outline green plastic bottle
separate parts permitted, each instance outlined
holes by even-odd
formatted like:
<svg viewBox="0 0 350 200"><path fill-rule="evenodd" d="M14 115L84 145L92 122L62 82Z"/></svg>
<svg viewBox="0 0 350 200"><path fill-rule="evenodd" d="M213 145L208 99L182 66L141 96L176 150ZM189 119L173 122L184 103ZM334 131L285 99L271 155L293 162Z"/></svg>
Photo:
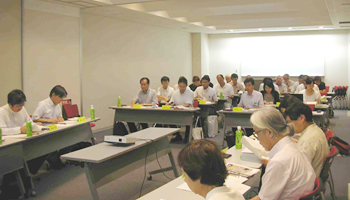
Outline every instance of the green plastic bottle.
<svg viewBox="0 0 350 200"><path fill-rule="evenodd" d="M0 146L2 143L2 129L0 127Z"/></svg>
<svg viewBox="0 0 350 200"><path fill-rule="evenodd" d="M220 92L220 99L224 99L223 94L223 92Z"/></svg>
<svg viewBox="0 0 350 200"><path fill-rule="evenodd" d="M243 133L241 129L241 126L238 126L237 128L235 140L235 145L236 149L240 149L242 148L242 144L241 141Z"/></svg>
<svg viewBox="0 0 350 200"><path fill-rule="evenodd" d="M91 117L90 118L91 120L95 119L95 110L93 106L94 105L91 105L90 114Z"/></svg>
<svg viewBox="0 0 350 200"><path fill-rule="evenodd" d="M121 100L120 96L118 96L118 100L117 107L121 107Z"/></svg>
<svg viewBox="0 0 350 200"><path fill-rule="evenodd" d="M32 135L32 126L31 122L26 122L26 127L27 137L31 137Z"/></svg>

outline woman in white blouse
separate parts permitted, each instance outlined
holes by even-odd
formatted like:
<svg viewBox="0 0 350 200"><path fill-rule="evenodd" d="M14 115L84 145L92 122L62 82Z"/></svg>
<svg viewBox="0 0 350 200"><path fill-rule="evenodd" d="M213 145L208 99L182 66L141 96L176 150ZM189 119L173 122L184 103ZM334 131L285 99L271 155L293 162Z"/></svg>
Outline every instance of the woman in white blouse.
<svg viewBox="0 0 350 200"><path fill-rule="evenodd" d="M196 140L192 141L185 146L180 152L178 156L178 163L181 168L183 175L184 180L192 191L196 194L198 194L207 200L244 200L244 197L238 192L233 189L235 188L229 188L224 185L226 177L228 176L228 174L222 154L219 149L213 141L203 139L201 140Z"/></svg>
<svg viewBox="0 0 350 200"><path fill-rule="evenodd" d="M309 77L309 78L306 79L306 89L305 89L301 91L300 90L300 94L303 94L303 101L306 102L315 102L315 100L318 104L320 102L320 98L321 98L320 92L314 89L314 84L313 79Z"/></svg>
<svg viewBox="0 0 350 200"><path fill-rule="evenodd" d="M290 136L294 135L294 129L292 124L287 124L281 113L277 109L270 107L265 107L255 112L254 112L250 119L254 130L261 145L268 151L269 160L266 167L265 173L262 178L262 185L258 195L251 199L256 200L268 200L280 199L297 200L302 196L311 192L314 188L314 183L316 176L306 152L299 147L296 143L291 140Z"/></svg>

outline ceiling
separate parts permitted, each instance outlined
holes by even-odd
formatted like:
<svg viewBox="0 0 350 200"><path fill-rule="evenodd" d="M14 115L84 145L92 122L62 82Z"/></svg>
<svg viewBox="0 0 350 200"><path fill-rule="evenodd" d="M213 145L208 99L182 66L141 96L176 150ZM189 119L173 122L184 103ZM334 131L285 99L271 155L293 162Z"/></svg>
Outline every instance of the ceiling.
<svg viewBox="0 0 350 200"><path fill-rule="evenodd" d="M83 13L87 13L152 25L157 26L191 32L198 32L214 34L219 33L263 32L280 31L315 30L350 28L350 0L152 0L48 0L41 0L60 4L82 8Z"/></svg>

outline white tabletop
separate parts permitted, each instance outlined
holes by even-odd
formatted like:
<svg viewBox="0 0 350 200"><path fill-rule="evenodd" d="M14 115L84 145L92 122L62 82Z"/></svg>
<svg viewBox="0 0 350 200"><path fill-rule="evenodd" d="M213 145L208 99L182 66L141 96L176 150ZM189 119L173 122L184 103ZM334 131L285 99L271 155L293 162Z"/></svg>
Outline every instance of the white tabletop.
<svg viewBox="0 0 350 200"><path fill-rule="evenodd" d="M322 111L320 112L314 111L312 112L313 116L322 116L326 113Z"/></svg>
<svg viewBox="0 0 350 200"><path fill-rule="evenodd" d="M0 149L13 144L18 143L22 141L24 141L24 139L12 138L3 138L3 141L1 145L0 144Z"/></svg>
<svg viewBox="0 0 350 200"><path fill-rule="evenodd" d="M156 111L154 110L161 111L177 111L188 112L192 112L200 110L200 108L196 107L198 108L191 107L193 108L183 109L172 108L170 109L162 109L162 107L152 108L154 107L148 106L143 106L140 108L134 108L130 106L119 107L115 106L109 106L110 109L114 109L118 110L116 109L125 110L143 110Z"/></svg>
<svg viewBox="0 0 350 200"><path fill-rule="evenodd" d="M138 140L134 145L126 146L127 147L118 146L108 143L102 143L80 150L60 156L64 159L93 163L99 163L126 153L128 152L146 145L152 141L143 141L146 140L153 140L155 141L162 138L172 134L180 130L176 128L148 128L128 135L134 137L138 139L145 139L143 140Z"/></svg>

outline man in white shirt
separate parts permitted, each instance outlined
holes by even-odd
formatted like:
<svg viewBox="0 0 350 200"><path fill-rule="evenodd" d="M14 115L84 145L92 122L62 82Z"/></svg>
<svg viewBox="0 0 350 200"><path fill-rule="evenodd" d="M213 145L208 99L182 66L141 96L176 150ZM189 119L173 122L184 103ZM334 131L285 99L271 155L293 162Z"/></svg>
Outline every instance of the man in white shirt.
<svg viewBox="0 0 350 200"><path fill-rule="evenodd" d="M298 82L295 82L292 87L291 89L291 93L293 93L297 94L299 91L298 87L301 86L306 79L306 75L300 75L298 78ZM298 92L297 90L298 88Z"/></svg>
<svg viewBox="0 0 350 200"><path fill-rule="evenodd" d="M232 85L231 80L231 75L230 74L226 74L225 76L225 80L227 84L228 83Z"/></svg>
<svg viewBox="0 0 350 200"><path fill-rule="evenodd" d="M26 133L26 122L32 122L32 120L29 116L24 106L26 99L25 95L24 94L21 90L12 90L8 95L8 104L1 107L0 110L0 127L2 131L2 136L13 135L22 133Z"/></svg>
<svg viewBox="0 0 350 200"><path fill-rule="evenodd" d="M159 87L158 89L157 96L159 101L160 99L161 103L165 103L169 101L171 98L174 91L175 90L171 87L169 85L170 80L167 76L163 76L161 79L161 81L162 87Z"/></svg>
<svg viewBox="0 0 350 200"><path fill-rule="evenodd" d="M224 99L231 98L234 96L234 93L232 85L225 83L225 82L224 78L222 74L218 74L217 77L218 84L215 85L214 88L218 96L222 93Z"/></svg>
<svg viewBox="0 0 350 200"><path fill-rule="evenodd" d="M193 104L194 96L192 90L188 89L187 86L187 79L183 77L181 79L181 76L178 82L179 90L177 90L174 92L170 101L168 104L176 106L180 106L189 107ZM187 143L189 139L190 126L186 126L186 131L185 136L184 143ZM171 142L181 141L182 139L181 135L178 133L176 133L174 138L172 138Z"/></svg>
<svg viewBox="0 0 350 200"><path fill-rule="evenodd" d="M277 76L276 79L276 85L277 85L279 90L278 90L280 94L286 94L288 91L286 84L285 85L282 81L282 77L281 76Z"/></svg>
<svg viewBox="0 0 350 200"><path fill-rule="evenodd" d="M330 152L330 148L327 141L326 137L324 133L317 125L313 123L312 115L312 111L310 107L302 103L294 103L285 111L285 115L288 122L294 124L295 132L302 134L298 140L298 145L302 147L306 152L311 160L311 164L317 176L319 176L323 167L323 164Z"/></svg>
<svg viewBox="0 0 350 200"><path fill-rule="evenodd" d="M290 80L290 78L289 74L285 74L283 75L284 83L285 83L287 87L287 91L290 92L291 92L291 89L294 83L294 81Z"/></svg>
<svg viewBox="0 0 350 200"><path fill-rule="evenodd" d="M51 91L49 97L39 102L34 112L32 117L34 122L50 123L54 123L63 122L64 120L62 117L62 110L59 104L61 103L63 99L67 96L67 92L64 87L60 85L56 85Z"/></svg>
<svg viewBox="0 0 350 200"><path fill-rule="evenodd" d="M254 89L254 80L253 78L249 78L244 81L245 85L246 92L242 94L241 99L239 103L238 107L242 107L247 110L253 108L259 108L264 107L263 97L261 93L255 90Z"/></svg>
<svg viewBox="0 0 350 200"><path fill-rule="evenodd" d="M239 91L244 91L245 89L244 83L238 83L238 75L234 73L231 75L231 79L232 81L230 82L233 88L234 92L234 94L238 94Z"/></svg>

